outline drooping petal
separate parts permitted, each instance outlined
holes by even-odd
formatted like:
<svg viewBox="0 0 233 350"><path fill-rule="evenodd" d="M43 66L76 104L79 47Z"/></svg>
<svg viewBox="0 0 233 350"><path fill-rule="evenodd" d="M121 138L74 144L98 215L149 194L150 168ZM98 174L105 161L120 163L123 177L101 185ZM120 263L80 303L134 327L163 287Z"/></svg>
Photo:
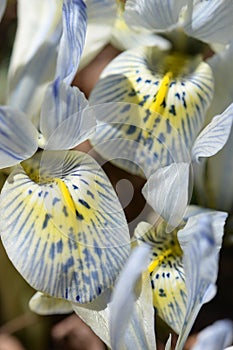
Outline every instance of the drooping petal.
<svg viewBox="0 0 233 350"><path fill-rule="evenodd" d="M68 300L55 298L45 294L38 292L33 295L29 302L29 306L32 311L40 315L48 315L61 314L65 314L72 313L73 309L71 304Z"/></svg>
<svg viewBox="0 0 233 350"><path fill-rule="evenodd" d="M7 0L2 0L0 4L0 22L2 18L5 11L6 5Z"/></svg>
<svg viewBox="0 0 233 350"><path fill-rule="evenodd" d="M7 106L2 106L0 109L0 167L3 168L15 165L21 162L21 161L30 157L36 152L38 146L37 143L37 132L33 125L27 119L25 115L19 111L11 107Z"/></svg>
<svg viewBox="0 0 233 350"><path fill-rule="evenodd" d="M233 39L233 25L232 18L231 14L233 10L233 5L232 1L218 0L205 1L199 0L193 0L195 1L189 2L186 22L184 25L184 29L188 35L189 35L205 42L212 43L219 43L226 44L230 43Z"/></svg>
<svg viewBox="0 0 233 350"><path fill-rule="evenodd" d="M120 203L106 175L97 163L89 156L83 153L73 151L65 152L48 151L30 159L14 170L5 184L2 191L0 205L1 219L1 237L5 248L9 257L22 276L36 289L55 297L83 303L93 300L106 289L113 285L129 254L129 235L126 220Z"/></svg>
<svg viewBox="0 0 233 350"><path fill-rule="evenodd" d="M57 150L71 149L89 137L96 123L92 108L87 111L88 102L83 93L77 87L71 87L58 79L48 87L42 107L40 122L40 129L43 135L45 144L43 148Z"/></svg>
<svg viewBox="0 0 233 350"><path fill-rule="evenodd" d="M95 58L95 57L110 41L115 20L116 20L117 9L117 5L115 1L101 0L86 0L87 12L87 31L86 36L85 43L79 67L79 70L83 68Z"/></svg>
<svg viewBox="0 0 233 350"><path fill-rule="evenodd" d="M135 285L141 274L146 269L148 262L148 257L150 250L150 245L142 244L133 251L122 272L113 292L112 301L110 305L110 326L111 348L114 350L121 349L124 343L125 336L127 336L126 328L130 322L131 315L135 312L134 307L136 297L134 291ZM140 343L140 347L134 347L134 344L129 344L127 349L148 349L153 348L153 344L148 345L145 335L142 337L137 333L138 342ZM139 315L141 317L136 321L140 324L143 336L144 323L143 325L143 315ZM149 304L151 301L151 310L152 308L152 301L148 300ZM151 316L151 322L153 325L153 319ZM154 338L153 341L155 343Z"/></svg>
<svg viewBox="0 0 233 350"><path fill-rule="evenodd" d="M184 228L178 232L178 239L183 251L183 263L185 274L185 278L187 290L187 308L185 318L182 327L180 335L177 342L175 350L180 350L182 349L197 315L203 304L211 300L216 293L216 282L218 270L218 264L219 252L221 245L223 233L223 228L227 215L225 212L214 212L207 214L202 214L191 217Z"/></svg>
<svg viewBox="0 0 233 350"><path fill-rule="evenodd" d="M183 321L185 317L187 302L187 294L182 257L182 252L177 239L177 230L175 230L169 234L166 233L166 223L164 222L159 225L156 230L148 224L143 222L136 227L135 234L139 242L145 242L153 245L150 256L150 263L148 269L150 273L151 284L153 296L153 304L156 310L156 314L162 319L178 334L180 333Z"/></svg>
<svg viewBox="0 0 233 350"><path fill-rule="evenodd" d="M17 32L10 64L9 73L9 85L8 104L24 111L31 118L38 112L44 93L45 85L54 78L57 55L57 48L62 32L61 16L62 14L62 2L54 0L49 2L45 1L36 1L18 0L18 23Z"/></svg>
<svg viewBox="0 0 233 350"><path fill-rule="evenodd" d="M182 220L188 203L189 177L189 163L174 163L166 167L158 169L155 173L150 176L147 182L143 187L142 192L147 201L157 214L161 215L163 219L167 221L169 231L169 224L173 227L177 227Z"/></svg>
<svg viewBox="0 0 233 350"><path fill-rule="evenodd" d="M213 95L213 82L210 67L205 63L200 61L198 57L190 58L172 54L153 48L141 48L123 53L113 60L104 71L99 82L90 95L90 105L112 103L108 110L97 115L100 125L91 141L99 153L105 158L110 159L116 148L124 150L129 149L128 145L132 140L134 144L134 159L130 159L145 171L149 168L154 171L159 167L169 165L175 155L176 161L188 161L184 156L191 147L204 122L205 114ZM130 172L141 175L141 172L127 163L117 159L111 161ZM105 141L116 140L112 146ZM115 147L118 139L119 145ZM119 105L114 105L115 101Z"/></svg>
<svg viewBox="0 0 233 350"><path fill-rule="evenodd" d="M127 23L131 25L136 26L140 25L144 27L158 32L163 31L168 31L176 27L178 24L181 10L183 7L189 1L185 0L175 0L177 1L169 0L142 0L144 1L136 0L127 0L125 7L125 18Z"/></svg>
<svg viewBox="0 0 233 350"><path fill-rule="evenodd" d="M216 115L213 119L205 128L199 135L195 141L194 145L192 149L192 157L194 161L198 161L200 157L209 157L214 155L223 148L227 141L230 134L233 121L233 103L220 115Z"/></svg>
<svg viewBox="0 0 233 350"><path fill-rule="evenodd" d="M194 346L192 346L191 350L204 350L202 349L209 350L222 350L227 346L231 344L232 344L233 338L233 325L232 321L228 320L219 320L221 321L217 321L203 330L199 333L198 333L196 342L195 342Z"/></svg>
<svg viewBox="0 0 233 350"><path fill-rule="evenodd" d="M63 31L59 48L57 61L56 74L56 78L58 77L63 80L69 85L72 81L77 71L81 56L84 45L86 32L86 6L83 0L64 0L63 5Z"/></svg>

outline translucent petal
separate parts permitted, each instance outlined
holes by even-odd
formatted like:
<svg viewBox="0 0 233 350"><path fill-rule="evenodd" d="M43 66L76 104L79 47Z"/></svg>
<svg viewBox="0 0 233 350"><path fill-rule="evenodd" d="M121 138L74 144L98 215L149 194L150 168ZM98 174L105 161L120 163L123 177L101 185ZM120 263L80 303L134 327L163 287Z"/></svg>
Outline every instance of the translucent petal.
<svg viewBox="0 0 233 350"><path fill-rule="evenodd" d="M83 93L77 87L71 87L58 79L53 84L48 87L42 107L40 123L40 129L45 139L45 144L43 148L57 150L68 149L72 148L83 141L88 138L96 123L95 121L94 112L92 108L87 111L88 102Z"/></svg>
<svg viewBox="0 0 233 350"><path fill-rule="evenodd" d="M30 157L36 152L38 146L37 143L37 131L24 114L13 108L8 106L2 106L0 109L0 167L3 168L7 167L12 166L21 162L21 161Z"/></svg>
<svg viewBox="0 0 233 350"><path fill-rule="evenodd" d="M203 125L205 114L213 95L213 79L211 71L208 65L200 61L198 57L190 58L163 52L155 48L141 48L123 53L113 60L104 71L99 82L93 90L89 100L91 105L111 103L108 108L97 115L100 126L91 141L95 148L104 158L111 159L114 163L130 172L142 175L140 170L127 163L112 157L116 149L125 153L127 149L132 153L128 145L132 142L134 148L133 159L129 159L145 171L150 173L155 171L159 167L168 165L175 161L187 161L187 156L197 134ZM111 140L115 140L112 147ZM129 154L124 154L126 159Z"/></svg>
<svg viewBox="0 0 233 350"><path fill-rule="evenodd" d="M86 32L86 6L83 0L64 0L63 5L63 31L59 47L57 63L56 72L56 76L63 80L69 85L72 81L77 71L81 56L84 45Z"/></svg>
<svg viewBox="0 0 233 350"><path fill-rule="evenodd" d="M135 233L139 240L140 241L152 244L152 250L150 256L149 270L150 274L153 297L153 304L156 310L157 315L161 318L179 335L185 316L187 304L187 294L182 257L182 252L177 239L177 230L175 230L169 234L166 233L166 223L164 222L160 224L156 230L147 223L140 223L137 227Z"/></svg>
<svg viewBox="0 0 233 350"><path fill-rule="evenodd" d="M183 263L184 267L188 299L187 300L187 307L186 314L179 338L176 345L176 350L182 349L193 324L198 313L203 304L211 300L216 293L216 282L218 270L218 265L219 251L222 243L223 229L227 214L223 212L215 212L207 214L202 214L191 217L184 228L178 232L178 239L183 251Z"/></svg>
<svg viewBox="0 0 233 350"><path fill-rule="evenodd" d="M2 0L0 4L0 22L2 18L5 11L6 5L6 1L8 0Z"/></svg>
<svg viewBox="0 0 233 350"><path fill-rule="evenodd" d="M220 115L216 115L213 119L205 128L199 135L196 140L192 149L192 157L194 161L198 161L200 157L209 157L214 155L223 148L227 141L230 134L233 121L233 103Z"/></svg>
<svg viewBox="0 0 233 350"><path fill-rule="evenodd" d="M87 30L84 47L79 67L79 70L83 68L95 58L96 56L110 41L115 20L116 20L117 7L116 2L107 0L86 0L87 12Z"/></svg>
<svg viewBox="0 0 233 350"><path fill-rule="evenodd" d="M2 191L0 204L1 222L1 237L5 248L10 259L21 274L34 288L52 296L82 303L89 302L94 299L113 284L119 272L124 265L129 253L129 235L125 217L118 199L109 181L100 166L89 156L83 153L73 151L65 152L47 151L25 162L13 171L4 186Z"/></svg>
<svg viewBox="0 0 233 350"><path fill-rule="evenodd" d="M227 346L231 344L232 344L233 338L233 325L232 321L228 320L219 320L221 321L217 321L203 330L197 335L197 339L194 345L195 346L192 346L191 350L216 350L223 349Z"/></svg>
<svg viewBox="0 0 233 350"><path fill-rule="evenodd" d="M140 25L146 28L152 29L157 32L162 31L168 31L176 27L178 24L179 19L181 10L186 3L190 1L184 0L141 0L127 0L125 8L125 18L128 24L136 26Z"/></svg>
<svg viewBox="0 0 233 350"><path fill-rule="evenodd" d="M145 270L148 263L148 257L150 250L150 246L145 244L144 244L139 247L135 248L125 266L114 289L112 297L112 301L110 305L110 328L111 348L114 350L120 349L124 343L124 339L127 327L130 321L131 315L133 312L135 300L135 296L134 289L136 283L142 272ZM139 340L141 344L141 349L148 349L147 339L144 337L140 339L138 334ZM138 320L138 321L143 329L143 318ZM128 349L135 349L131 345Z"/></svg>
<svg viewBox="0 0 233 350"><path fill-rule="evenodd" d="M173 227L177 227L182 220L188 203L189 177L189 163L174 163L166 167L159 169L153 174L149 178L142 190L142 192L147 201L157 214L161 215L163 219L167 221L168 225L168 232L169 230L169 224Z"/></svg>
<svg viewBox="0 0 233 350"><path fill-rule="evenodd" d="M38 112L44 93L45 85L54 78L57 55L57 47L61 36L62 30L61 18L62 10L61 1L52 0L51 2L43 1L44 2L34 0L30 1L24 0L18 1L18 25L9 70L9 85L8 104L24 111L31 118Z"/></svg>
<svg viewBox="0 0 233 350"><path fill-rule="evenodd" d="M65 314L72 313L73 311L72 304L68 301L64 299L62 299L54 298L40 292L36 292L30 300L29 302L29 306L32 311L40 315L48 315L61 314Z"/></svg>
<svg viewBox="0 0 233 350"><path fill-rule="evenodd" d="M232 1L220 0L209 0L205 1L199 0L194 0L188 7L186 23L184 25L184 29L188 35L189 35L205 42L212 43L221 43L225 44L230 43L233 39L233 25L232 18L231 14L233 10L233 5Z"/></svg>

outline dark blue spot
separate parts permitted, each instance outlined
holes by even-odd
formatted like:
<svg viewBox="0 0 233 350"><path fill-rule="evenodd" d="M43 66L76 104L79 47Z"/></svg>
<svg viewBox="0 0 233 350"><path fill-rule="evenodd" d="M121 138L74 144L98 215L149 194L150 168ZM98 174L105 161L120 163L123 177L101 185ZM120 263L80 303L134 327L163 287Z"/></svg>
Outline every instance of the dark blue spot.
<svg viewBox="0 0 233 350"><path fill-rule="evenodd" d="M77 186L73 184L72 185L72 186L74 190L78 190L78 186Z"/></svg>
<svg viewBox="0 0 233 350"><path fill-rule="evenodd" d="M61 240L57 242L57 253L62 253L63 249L63 243L62 238Z"/></svg>
<svg viewBox="0 0 233 350"><path fill-rule="evenodd" d="M168 134L170 134L172 130L169 119L166 119L166 130Z"/></svg>
<svg viewBox="0 0 233 350"><path fill-rule="evenodd" d="M54 259L55 255L55 245L56 244L52 243L50 249L49 255L52 260Z"/></svg>
<svg viewBox="0 0 233 350"><path fill-rule="evenodd" d="M68 217L67 207L65 206L64 205L62 211L66 218L67 217Z"/></svg>
<svg viewBox="0 0 233 350"><path fill-rule="evenodd" d="M79 203L86 207L88 209L90 209L90 207L88 203L84 200L83 199L79 199Z"/></svg>
<svg viewBox="0 0 233 350"><path fill-rule="evenodd" d="M137 83L141 81L143 79L140 77L138 77L136 81Z"/></svg>
<svg viewBox="0 0 233 350"><path fill-rule="evenodd" d="M76 301L79 302L80 302L81 298L78 294L76 297Z"/></svg>
<svg viewBox="0 0 233 350"><path fill-rule="evenodd" d="M87 195L91 196L92 199L94 199L94 195L91 191L87 190Z"/></svg>
<svg viewBox="0 0 233 350"><path fill-rule="evenodd" d="M44 221L42 227L42 229L45 229L47 227L49 220L52 216L51 215L46 213L45 216Z"/></svg>
<svg viewBox="0 0 233 350"><path fill-rule="evenodd" d="M60 199L56 197L53 199L52 205L54 206L57 202L60 202Z"/></svg>
<svg viewBox="0 0 233 350"><path fill-rule="evenodd" d="M76 209L76 218L79 220L83 220L84 218L82 214L80 214Z"/></svg>
<svg viewBox="0 0 233 350"><path fill-rule="evenodd" d="M157 273L155 277L157 279L159 279L159 274Z"/></svg>
<svg viewBox="0 0 233 350"><path fill-rule="evenodd" d="M164 143L165 139L165 137L163 133L161 132L158 137L158 142L160 143Z"/></svg>
<svg viewBox="0 0 233 350"><path fill-rule="evenodd" d="M120 113L123 113L129 111L131 107L130 104L125 105L121 110Z"/></svg>
<svg viewBox="0 0 233 350"><path fill-rule="evenodd" d="M178 93L176 93L175 96L176 97L179 99L180 99L180 94Z"/></svg>
<svg viewBox="0 0 233 350"><path fill-rule="evenodd" d="M164 109L166 106L166 101L164 97L162 104L161 102L160 107L161 105Z"/></svg>
<svg viewBox="0 0 233 350"><path fill-rule="evenodd" d="M62 268L62 272L67 273L69 268L73 266L74 264L74 260L72 256L68 258L67 262L63 264Z"/></svg>
<svg viewBox="0 0 233 350"><path fill-rule="evenodd" d="M153 82L149 79L146 79L145 82L146 83L150 83Z"/></svg>
<svg viewBox="0 0 233 350"><path fill-rule="evenodd" d="M32 194L32 190L30 190L29 189L28 194Z"/></svg>
<svg viewBox="0 0 233 350"><path fill-rule="evenodd" d="M131 134L135 133L136 129L137 129L135 125L130 125L127 131L127 134Z"/></svg>
<svg viewBox="0 0 233 350"><path fill-rule="evenodd" d="M170 110L169 108L169 113L173 114L175 117L176 115L175 105L171 105Z"/></svg>
<svg viewBox="0 0 233 350"><path fill-rule="evenodd" d="M101 294L102 290L100 286L99 285L97 293L98 295Z"/></svg>

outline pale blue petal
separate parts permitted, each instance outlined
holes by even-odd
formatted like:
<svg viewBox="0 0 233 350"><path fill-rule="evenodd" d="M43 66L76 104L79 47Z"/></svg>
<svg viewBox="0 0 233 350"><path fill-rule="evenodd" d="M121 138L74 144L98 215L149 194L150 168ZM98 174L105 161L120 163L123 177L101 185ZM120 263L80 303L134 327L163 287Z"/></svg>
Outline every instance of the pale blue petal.
<svg viewBox="0 0 233 350"><path fill-rule="evenodd" d="M130 245L128 228L124 213L116 194L110 182L101 167L87 154L76 151L44 151L21 163L21 165L15 168L3 186L0 198L1 236L3 244L10 259L21 274L35 289L55 297L82 303L90 302L104 291L112 286L129 255Z"/></svg>
<svg viewBox="0 0 233 350"><path fill-rule="evenodd" d="M186 283L188 294L187 312L175 350L179 350L183 349L184 344L199 311L203 304L211 300L216 293L216 283L218 268L219 251L222 243L223 229L227 214L223 212L215 212L207 214L202 214L191 217L184 228L178 232L178 237L183 253L183 261L186 279Z"/></svg>
<svg viewBox="0 0 233 350"><path fill-rule="evenodd" d="M38 147L37 142L37 132L33 125L28 120L24 114L8 106L2 107L0 109L0 167L3 168L7 167L12 166L21 162L21 161L30 157L35 153Z"/></svg>
<svg viewBox="0 0 233 350"><path fill-rule="evenodd" d="M48 315L61 314L65 314L72 313L73 311L72 304L68 301L64 299L62 299L54 298L48 295L44 294L40 292L36 292L30 300L29 302L29 306L32 311L40 315Z"/></svg>
<svg viewBox="0 0 233 350"><path fill-rule="evenodd" d="M84 45L86 32L86 6L83 0L64 0L63 7L63 31L59 48L57 63L56 73L56 77L60 77L60 79L64 80L67 84L71 83L77 71L81 56Z"/></svg>
<svg viewBox="0 0 233 350"><path fill-rule="evenodd" d="M57 55L57 47L59 43L62 31L61 16L62 5L60 1L52 0L51 2L31 0L33 1L21 0L18 3L18 25L9 70L9 81L8 104L25 112L30 119L38 117L38 112L40 108L46 85L54 79Z"/></svg>
<svg viewBox="0 0 233 350"><path fill-rule="evenodd" d="M83 93L77 87L71 87L58 79L48 87L42 107L40 123L40 129L45 139L44 142L43 148L54 150L70 149L88 138L93 131L93 129L96 123L93 108L87 110L88 102Z"/></svg>
<svg viewBox="0 0 233 350"><path fill-rule="evenodd" d="M0 7L0 22L2 18L5 11L6 5L7 0L1 0Z"/></svg>
<svg viewBox="0 0 233 350"><path fill-rule="evenodd" d="M233 2L230 0L209 0L205 1L199 0L195 0L188 6L188 17L184 25L184 29L188 35L195 37L200 40L210 43L221 43L225 44L230 43L233 39L233 23L232 18L233 6Z"/></svg>
<svg viewBox="0 0 233 350"><path fill-rule="evenodd" d="M192 346L191 350L222 350L227 346L231 345L233 341L233 322L229 320L220 320L209 326L203 330L199 333L198 333L196 341L194 346Z"/></svg>
<svg viewBox="0 0 233 350"><path fill-rule="evenodd" d="M120 349L124 341L126 329L130 321L131 315L133 312L134 307L135 299L134 287L137 281L141 274L147 268L149 260L150 245L142 244L133 251L123 270L115 287L113 292L112 301L110 305L110 330L111 348L114 350ZM147 349L146 339L140 339L143 344L142 349Z"/></svg>
<svg viewBox="0 0 233 350"><path fill-rule="evenodd" d="M168 31L176 27L178 23L181 9L187 2L187 0L141 0L127 0L125 8L125 17L126 21L129 25L140 26L159 32L160 31Z"/></svg>
<svg viewBox="0 0 233 350"><path fill-rule="evenodd" d="M233 121L233 103L220 115L216 115L213 119L198 136L193 146L192 151L192 159L198 163L199 157L210 157L214 155L223 148L227 141L230 134Z"/></svg>
<svg viewBox="0 0 233 350"><path fill-rule="evenodd" d="M146 184L143 188L142 192L147 201L157 214L161 215L168 223L168 225L175 227L182 221L184 213L188 204L189 175L189 163L174 163L158 170L152 175L151 175Z"/></svg>
<svg viewBox="0 0 233 350"><path fill-rule="evenodd" d="M87 12L87 30L83 52L81 56L81 62L80 60L79 70L81 69L93 60L102 49L109 43L110 43L112 32L116 18L117 10L117 5L115 1L103 0L86 0Z"/></svg>

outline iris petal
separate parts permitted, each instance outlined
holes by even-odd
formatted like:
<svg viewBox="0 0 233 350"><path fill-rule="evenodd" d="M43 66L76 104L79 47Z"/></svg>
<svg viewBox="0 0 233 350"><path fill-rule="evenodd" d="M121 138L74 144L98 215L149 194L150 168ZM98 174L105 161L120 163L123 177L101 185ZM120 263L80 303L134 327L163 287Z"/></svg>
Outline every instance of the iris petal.
<svg viewBox="0 0 233 350"><path fill-rule="evenodd" d="M40 292L36 292L30 300L29 302L29 306L32 311L40 315L44 315L63 314L67 314L73 312L72 304L68 301L63 299L54 298Z"/></svg>
<svg viewBox="0 0 233 350"><path fill-rule="evenodd" d="M22 163L22 167L16 168L9 177L2 191L0 208L2 221L1 230L1 237L8 255L17 269L28 282L36 289L56 297L83 303L91 301L113 284L129 253L129 237L127 225L123 211L116 195L108 179L97 163L89 156L76 151L62 152L48 151L34 157L27 161Z"/></svg>
<svg viewBox="0 0 233 350"><path fill-rule="evenodd" d="M6 1L8 0L2 0L0 4L0 22L2 18L5 11L6 5Z"/></svg>
<svg viewBox="0 0 233 350"><path fill-rule="evenodd" d="M28 121L25 115L17 110L11 107L7 106L2 106L0 109L0 167L3 168L7 167L12 166L21 162L21 161L30 157L36 152L38 146L37 143L37 131L30 121Z"/></svg>

